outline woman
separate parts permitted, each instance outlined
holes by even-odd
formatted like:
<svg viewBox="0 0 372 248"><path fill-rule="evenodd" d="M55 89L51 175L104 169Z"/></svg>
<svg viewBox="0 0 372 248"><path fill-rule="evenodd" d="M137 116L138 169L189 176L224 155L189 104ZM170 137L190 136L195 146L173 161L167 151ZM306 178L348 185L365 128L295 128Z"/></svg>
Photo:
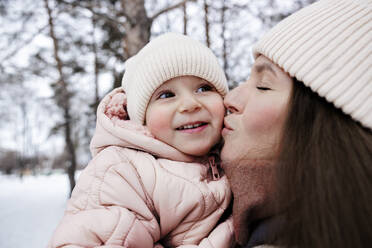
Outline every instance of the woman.
<svg viewBox="0 0 372 248"><path fill-rule="evenodd" d="M225 141L221 154L225 171L230 181L234 196L233 211L236 239L242 247L252 247L262 244L273 244L288 247L367 247L372 244L372 208L370 204L372 197L372 87L371 60L372 40L371 30L372 22L372 0L321 0L289 16L275 27L254 46L255 61L250 78L227 95L225 103L229 113L225 118L225 127L222 133Z"/></svg>

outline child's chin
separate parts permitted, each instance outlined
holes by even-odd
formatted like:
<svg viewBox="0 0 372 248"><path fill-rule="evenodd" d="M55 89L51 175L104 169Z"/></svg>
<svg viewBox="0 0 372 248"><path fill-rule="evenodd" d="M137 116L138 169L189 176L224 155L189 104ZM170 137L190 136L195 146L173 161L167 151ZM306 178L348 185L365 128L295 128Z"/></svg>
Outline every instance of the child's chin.
<svg viewBox="0 0 372 248"><path fill-rule="evenodd" d="M211 148L211 147L206 148L202 149L200 149L200 147L195 148L197 149L184 150L183 152L188 155L197 157L201 157L207 155L205 154L209 154L208 153Z"/></svg>

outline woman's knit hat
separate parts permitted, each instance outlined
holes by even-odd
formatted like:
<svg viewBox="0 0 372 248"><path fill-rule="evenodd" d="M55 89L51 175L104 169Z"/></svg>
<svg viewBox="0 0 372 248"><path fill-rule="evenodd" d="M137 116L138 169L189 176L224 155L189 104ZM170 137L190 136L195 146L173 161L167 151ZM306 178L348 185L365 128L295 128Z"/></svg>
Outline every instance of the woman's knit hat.
<svg viewBox="0 0 372 248"><path fill-rule="evenodd" d="M125 72L122 81L122 86L127 95L127 109L130 119L140 124L144 124L146 111L149 100L156 89L168 80L176 77L189 75L199 77L214 85L217 90L222 96L226 95L228 91L228 87L225 75L216 57L211 50L201 43L184 35L173 33L166 33L152 40L135 55L128 60L125 65Z"/></svg>
<svg viewBox="0 0 372 248"><path fill-rule="evenodd" d="M255 58L262 54L267 57L288 73L299 80L354 119L372 130L372 60L371 56L372 50L372 0L321 0L293 14L282 21L266 34L253 48Z"/></svg>

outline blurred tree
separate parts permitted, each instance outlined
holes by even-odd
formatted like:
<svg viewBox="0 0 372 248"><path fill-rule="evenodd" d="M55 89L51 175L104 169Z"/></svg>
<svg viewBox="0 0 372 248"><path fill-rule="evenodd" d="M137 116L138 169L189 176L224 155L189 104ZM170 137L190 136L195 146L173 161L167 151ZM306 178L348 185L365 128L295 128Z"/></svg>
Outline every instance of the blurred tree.
<svg viewBox="0 0 372 248"><path fill-rule="evenodd" d="M10 174L18 167L18 163L19 154L17 151L11 150L1 150L0 153L0 171L6 174Z"/></svg>
<svg viewBox="0 0 372 248"><path fill-rule="evenodd" d="M209 30L210 30L209 13L209 5L207 1L208 0L203 0L204 14L204 20L205 36L205 40L207 47L209 47L211 46Z"/></svg>
<svg viewBox="0 0 372 248"><path fill-rule="evenodd" d="M60 56L61 51L60 48L59 38L56 36L55 29L54 19L50 5L48 0L44 0L45 6L46 11L48 16L49 34L53 41L53 45L55 65L58 72L58 80L54 86L55 93L54 98L58 107L59 105L63 112L63 124L64 134L66 149L69 155L68 160L69 163L67 167L67 171L70 183L70 190L71 192L75 185L75 173L77 164L76 157L75 147L72 136L72 127L73 125L71 113L71 99L72 95L68 87L68 82L65 75L64 70L64 65Z"/></svg>
<svg viewBox="0 0 372 248"><path fill-rule="evenodd" d="M226 35L226 31L227 27L226 22L226 12L227 8L226 4L226 0L221 0L221 6L220 11L221 15L220 20L221 30L222 50L222 54L223 68L226 74L227 80L229 80L228 67L229 67L228 60L227 40Z"/></svg>
<svg viewBox="0 0 372 248"><path fill-rule="evenodd" d="M99 56L98 52L96 36L97 22L96 16L92 15L91 19L92 25L92 31L91 35L92 39L92 51L94 58L94 101L92 105L93 109L94 116L96 117L96 110L98 106L100 100L99 89L99 78L100 70L102 66L99 61Z"/></svg>
<svg viewBox="0 0 372 248"><path fill-rule="evenodd" d="M186 35L187 35L188 18L187 11L187 3L185 2L182 7L183 13L183 34Z"/></svg>

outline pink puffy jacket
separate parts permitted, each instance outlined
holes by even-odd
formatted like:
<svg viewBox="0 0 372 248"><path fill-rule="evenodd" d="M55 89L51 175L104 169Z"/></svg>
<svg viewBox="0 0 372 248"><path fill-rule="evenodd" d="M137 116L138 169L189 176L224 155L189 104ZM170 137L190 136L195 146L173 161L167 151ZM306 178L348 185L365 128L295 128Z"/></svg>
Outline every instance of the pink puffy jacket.
<svg viewBox="0 0 372 248"><path fill-rule="evenodd" d="M153 248L158 241L166 247L231 247L233 240L233 235L231 218L215 227L224 211L228 207L231 197L229 185L225 176L213 181L208 165L195 162L195 158L189 157L170 146L152 137L145 127L137 125L128 120L124 107L126 103L126 97L124 92L118 88L113 91L104 98L98 107L96 131L91 142L91 151L94 157L81 174L67 206L65 213L50 242L48 247L114 247Z"/></svg>

